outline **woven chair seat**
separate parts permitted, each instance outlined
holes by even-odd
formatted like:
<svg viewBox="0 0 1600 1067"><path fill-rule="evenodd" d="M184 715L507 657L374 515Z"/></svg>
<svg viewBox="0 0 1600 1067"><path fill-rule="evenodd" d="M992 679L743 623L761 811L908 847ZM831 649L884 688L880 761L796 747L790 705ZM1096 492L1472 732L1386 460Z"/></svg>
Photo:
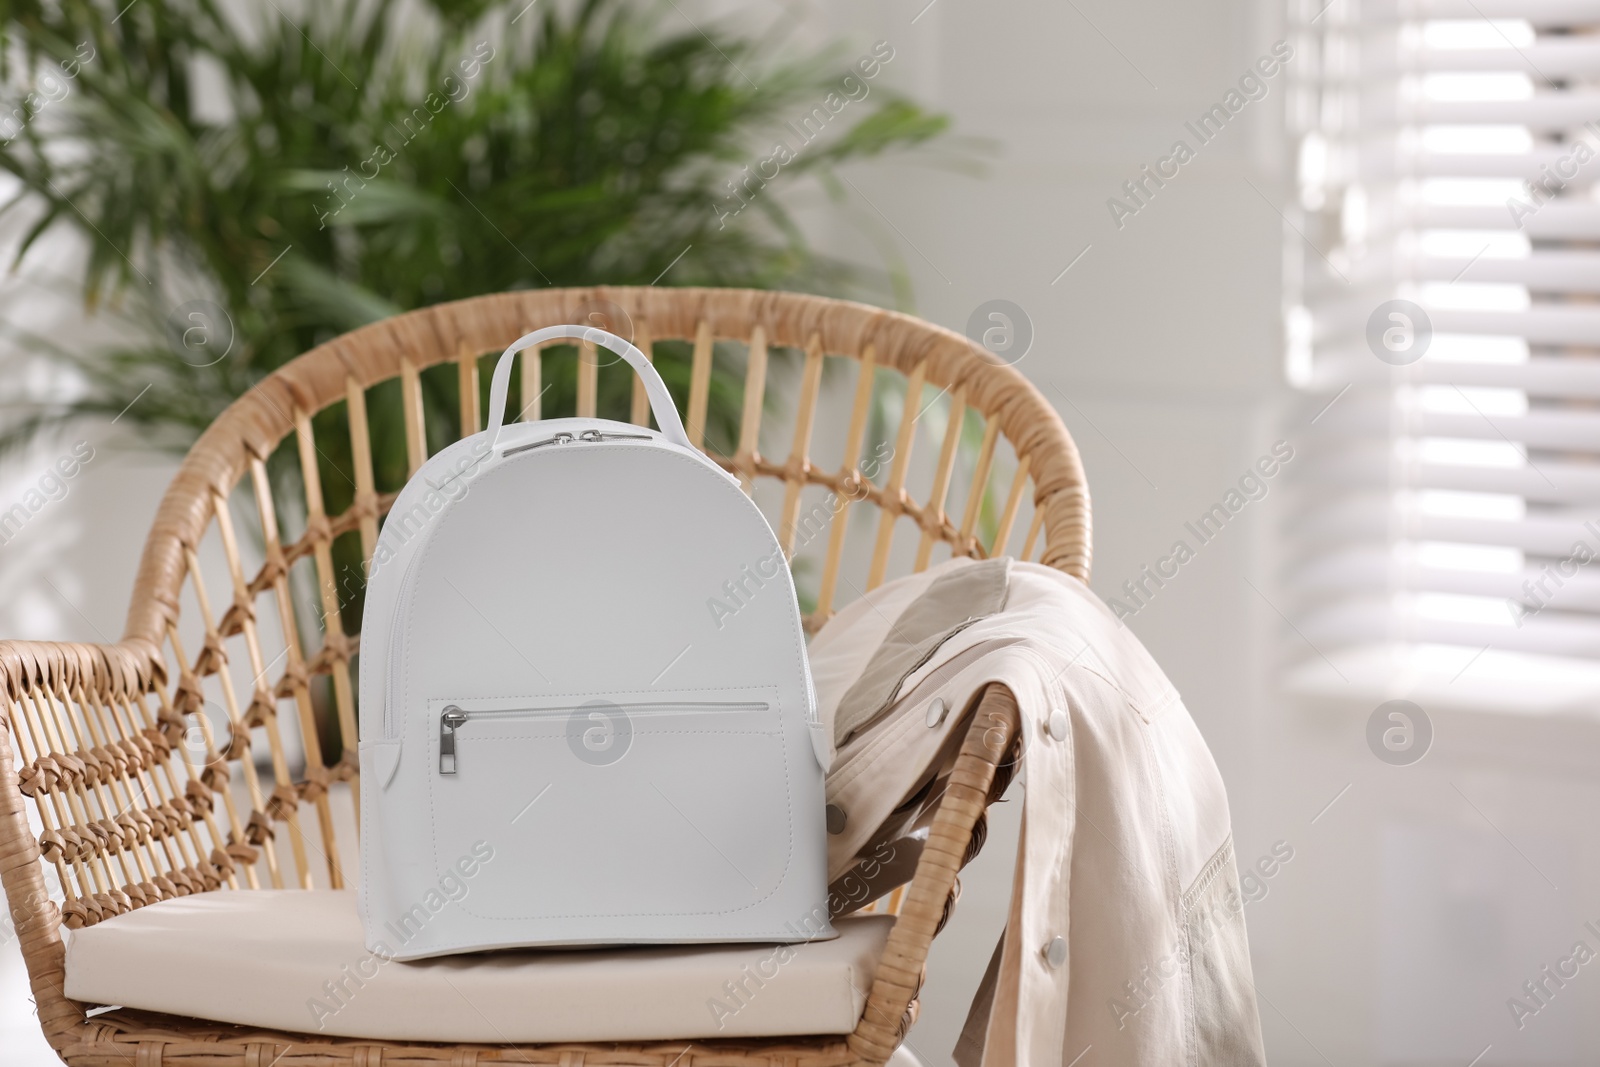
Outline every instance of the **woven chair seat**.
<svg viewBox="0 0 1600 1067"><path fill-rule="evenodd" d="M443 445L482 428L482 370L509 342L534 328L563 322L622 324L682 394L686 434L756 497L802 576L807 632L815 632L844 601L950 556L1028 558L1088 580L1090 505L1078 451L1053 408L1025 378L955 333L881 308L786 292L642 288L546 289L493 295L405 313L323 343L266 378L231 405L194 444L164 496L144 548L122 639L112 644L0 641L0 876L45 1037L74 1067L465 1067L509 1063L566 1067L882 1067L915 1023L929 948L959 897L958 872L982 847L986 806L1003 794L1016 759L1017 702L1002 685L985 689L939 793L914 872L838 943L813 945L770 986L709 1031L708 982L728 982L759 949L683 949L584 957L565 952L440 962L418 971L473 985L497 1033L476 1029L465 1006L431 1011L409 1006L445 994L400 983L395 962L325 1019L306 1006L365 957L346 899L359 794L355 687L363 574L401 482ZM588 346L520 353L514 407L524 421L562 415L650 418L639 380L628 389ZM609 1029L587 1027L582 1010L516 1014L515 998L580 998L610 958L630 960L613 982L634 991L608 1001ZM267 964L303 953L315 980L291 997ZM544 402L559 367L573 367L561 412ZM90 1000L148 1005L89 1015ZM844 440L812 455L819 426ZM777 433L761 424L769 410L785 419Z"/></svg>

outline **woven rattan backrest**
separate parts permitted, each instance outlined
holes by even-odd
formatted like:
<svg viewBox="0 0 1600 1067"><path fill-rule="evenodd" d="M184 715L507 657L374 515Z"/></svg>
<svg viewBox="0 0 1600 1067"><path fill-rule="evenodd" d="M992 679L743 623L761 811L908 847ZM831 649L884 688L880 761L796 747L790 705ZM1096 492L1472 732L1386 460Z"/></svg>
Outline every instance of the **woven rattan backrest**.
<svg viewBox="0 0 1600 1067"><path fill-rule="evenodd" d="M623 317L646 353L675 340L688 345L686 425L691 438L742 479L766 510L786 549L812 564L802 580L812 630L840 606L901 570L920 570L948 554L1032 558L1086 579L1089 563L1089 505L1077 452L1055 412L1015 369L987 360L961 336L903 315L834 300L771 292L648 288L519 291L402 314L328 342L279 371L229 408L191 450L165 497L146 546L122 643L38 665L49 681L15 698L14 741L68 925L80 926L152 901L221 886L344 886L358 818L356 776L355 633L345 631L348 576L335 573L335 540L354 537L368 560L396 489L375 477L371 432L374 398L401 405L407 469L415 472L431 449L422 393L431 368L450 364L461 385L458 433L480 428L480 375L506 343L534 327L583 320L597 306ZM627 366L602 367L590 351L577 356L575 412L546 410L542 352L518 357L522 419L595 413L601 375L629 374ZM717 443L708 427L714 358L743 374L738 426ZM341 408L350 439L340 463L328 461L313 420ZM348 508L327 514L322 476L330 468L347 481ZM289 507L271 471L299 476ZM630 407L635 422L647 413L636 381Z"/></svg>

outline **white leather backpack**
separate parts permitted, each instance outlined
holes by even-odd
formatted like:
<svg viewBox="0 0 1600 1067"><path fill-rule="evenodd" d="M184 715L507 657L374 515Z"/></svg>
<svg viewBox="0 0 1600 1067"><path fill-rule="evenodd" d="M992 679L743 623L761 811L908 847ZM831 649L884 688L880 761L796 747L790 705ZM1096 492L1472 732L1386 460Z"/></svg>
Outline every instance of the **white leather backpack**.
<svg viewBox="0 0 1600 1067"><path fill-rule="evenodd" d="M369 578L360 656L361 910L369 950L395 960L511 946L804 940L833 936L826 905L824 783L827 742L816 716L800 616L786 559L770 527L736 480L690 445L664 382L636 347L599 329L560 325L522 336L505 351L494 372L487 428L430 458L404 488L383 526ZM660 432L591 417L503 424L510 373L517 351L560 338L585 340L618 352L643 379Z"/></svg>

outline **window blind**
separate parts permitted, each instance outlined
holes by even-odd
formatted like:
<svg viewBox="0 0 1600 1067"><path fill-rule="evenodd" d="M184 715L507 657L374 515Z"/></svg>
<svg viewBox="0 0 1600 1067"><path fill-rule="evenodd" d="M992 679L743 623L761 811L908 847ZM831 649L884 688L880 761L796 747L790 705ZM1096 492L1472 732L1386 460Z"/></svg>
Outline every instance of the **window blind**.
<svg viewBox="0 0 1600 1067"><path fill-rule="evenodd" d="M1293 430L1306 442L1285 570L1298 646L1294 679L1308 686L1373 681L1386 690L1449 687L1454 695L1528 707L1591 701L1600 693L1600 0L1293 0L1299 64L1288 110L1296 145L1298 212L1290 213L1289 376L1309 395Z"/></svg>

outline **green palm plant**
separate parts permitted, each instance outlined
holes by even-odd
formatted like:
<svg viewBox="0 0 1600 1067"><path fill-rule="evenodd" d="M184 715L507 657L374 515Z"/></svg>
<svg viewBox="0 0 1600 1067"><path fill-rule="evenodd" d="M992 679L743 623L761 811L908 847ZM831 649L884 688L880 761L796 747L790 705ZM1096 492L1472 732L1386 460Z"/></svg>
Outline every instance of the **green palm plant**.
<svg viewBox="0 0 1600 1067"><path fill-rule="evenodd" d="M136 343L60 354L79 368L88 391L66 411L33 411L12 430L13 437L58 414L118 413L145 382L154 385L127 416L183 445L253 381L329 336L410 307L532 285L651 284L670 269L669 283L838 288L860 279L810 252L775 195L756 196L751 213L718 217L726 181L753 159L754 139L821 97L848 67L819 55L776 67L764 62L757 41L719 31L665 31L657 17L615 0L585 0L570 15L513 2L444 3L401 19L396 1L321 3L299 18L272 2L244 17L209 0L2 0L0 46L25 79L63 82L66 95L32 113L23 99L21 130L0 148L0 166L22 183L0 217L31 216L19 258L53 225L75 228L90 246L80 284L91 308L111 302L139 328ZM929 140L945 122L883 92L835 136L804 151L785 171L794 176ZM220 362L172 349L170 312L195 296L220 306L233 350Z"/></svg>
<svg viewBox="0 0 1600 1067"><path fill-rule="evenodd" d="M13 268L43 236L59 226L76 232L88 250L74 285L88 308L117 325L118 343L70 347L8 327L15 340L72 368L82 386L74 400L11 404L0 449L63 419L117 414L147 442L183 449L236 397L294 356L339 333L413 307L512 288L601 284L780 285L826 291L882 287L885 281L813 253L776 195L729 182L769 153L772 134L837 90L853 61L834 51L776 63L757 38L690 23L676 6L643 8L622 0L581 0L575 5L494 0L332 0L295 7L223 4L210 0L0 0L0 76L11 89L0 107L0 167L19 182L0 219L25 230ZM813 174L837 195L832 167L933 140L946 120L872 85L870 95L782 167L784 181ZM342 410L315 419L326 508L336 514L352 500L349 447ZM379 490L398 488L406 476L400 405L375 401L371 431ZM424 375L424 400L437 446L458 431L455 375ZM718 360L707 432L728 438L739 406L738 368ZM547 377L546 411L571 410L576 360L555 359ZM619 375L601 374L600 413L623 417L630 384ZM686 355L663 344L658 366L682 403L688 375ZM363 583L342 580L347 626L358 627ZM334 546L342 570L360 572L359 548L347 537ZM283 454L268 467L282 485L298 474Z"/></svg>
<svg viewBox="0 0 1600 1067"><path fill-rule="evenodd" d="M810 251L778 198L746 184L735 202L729 181L762 156L783 119L812 108L853 69L838 53L772 63L757 40L619 0L584 0L575 7L480 0L405 9L394 0L320 2L299 16L273 2L241 12L209 0L0 0L0 46L20 123L0 149L0 167L21 181L0 217L28 222L17 260L55 226L73 228L89 246L79 284L88 307L116 316L130 341L78 349L27 336L21 340L72 365L84 386L72 403L24 406L0 441L19 441L55 419L121 412L150 439L183 448L235 397L284 362L333 335L409 308L503 289L604 283L781 286L837 291L873 281ZM783 168L784 181L931 140L946 122L879 88ZM334 412L317 422L329 510L348 504L347 439ZM405 477L401 426L376 405L373 437L380 484L392 487ZM448 437L458 408L453 375L425 379L430 422ZM737 409L738 385L720 366L708 429L725 434ZM575 369L557 359L545 407L572 403ZM627 382L602 375L602 410L625 412ZM662 374L681 391L688 375L680 353L663 353ZM748 199L751 210L732 213L724 205Z"/></svg>

